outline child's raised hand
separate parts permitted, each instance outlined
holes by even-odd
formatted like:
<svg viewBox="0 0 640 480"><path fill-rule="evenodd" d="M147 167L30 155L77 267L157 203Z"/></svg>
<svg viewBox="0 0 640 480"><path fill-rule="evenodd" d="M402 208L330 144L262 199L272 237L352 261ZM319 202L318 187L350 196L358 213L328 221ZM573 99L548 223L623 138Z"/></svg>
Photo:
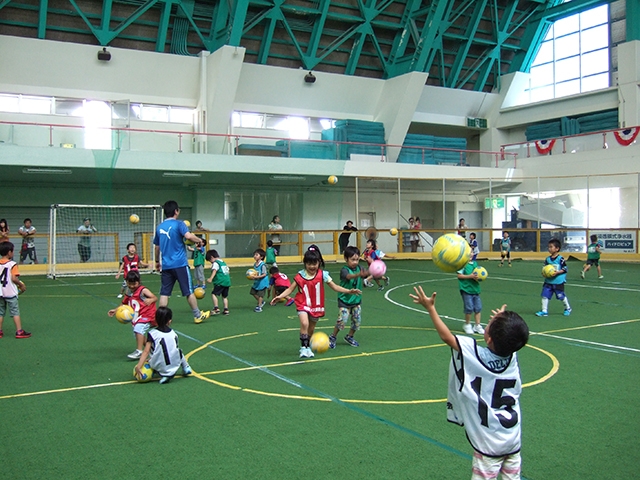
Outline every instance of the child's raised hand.
<svg viewBox="0 0 640 480"><path fill-rule="evenodd" d="M500 313L506 310L507 304L503 304L499 309L495 309L491 311L492 315L492 318L499 314Z"/></svg>
<svg viewBox="0 0 640 480"><path fill-rule="evenodd" d="M409 295L413 300L413 302L419 304L423 305L427 309L435 307L436 291L429 297L423 292L422 286L418 286L413 288L417 295L409 294Z"/></svg>
<svg viewBox="0 0 640 480"><path fill-rule="evenodd" d="M350 290L351 295L352 294L356 294L358 295L362 294L362 291L360 289L354 288Z"/></svg>
<svg viewBox="0 0 640 480"><path fill-rule="evenodd" d="M119 279L120 275L120 273L117 273L115 277L117 279Z"/></svg>

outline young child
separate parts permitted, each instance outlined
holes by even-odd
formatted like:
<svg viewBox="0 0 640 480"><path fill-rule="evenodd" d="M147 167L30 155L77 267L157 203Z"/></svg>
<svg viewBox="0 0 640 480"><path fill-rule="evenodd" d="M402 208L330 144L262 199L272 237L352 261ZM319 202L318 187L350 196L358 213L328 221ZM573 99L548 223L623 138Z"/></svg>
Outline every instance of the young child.
<svg viewBox="0 0 640 480"><path fill-rule="evenodd" d="M599 280L603 278L601 267L599 263L600 256L601 254L602 242L598 240L597 235L590 235L591 244L587 248L587 259L585 264L581 273L581 278L584 279L587 271L589 271L592 265L596 265Z"/></svg>
<svg viewBox="0 0 640 480"><path fill-rule="evenodd" d="M278 254L278 252L275 248L272 240L268 240L267 242L266 255L265 264L266 262L267 266L272 266L277 267L276 258Z"/></svg>
<svg viewBox="0 0 640 480"><path fill-rule="evenodd" d="M213 283L212 299L214 306L213 315L216 315L220 313L217 296L222 296L223 306L223 315L229 315L228 295L231 284L230 273L229 268L223 260L219 256L217 250L213 249L206 252L206 259L212 264L211 271L211 275L207 280L208 283Z"/></svg>
<svg viewBox="0 0 640 480"><path fill-rule="evenodd" d="M499 265L501 267L503 266L505 258L509 259L508 260L508 266L510 267L512 266L510 253L511 251L511 240L509 237L509 232L503 232L503 237L500 244L501 246L501 261Z"/></svg>
<svg viewBox="0 0 640 480"><path fill-rule="evenodd" d="M338 293L338 306L339 312L337 321L332 334L329 336L330 348L335 349L338 332L343 330L350 317L351 319L350 330L344 338L347 343L354 347L358 347L359 343L354 338L355 333L359 330L361 322L361 306L362 294L342 293ZM360 267L359 263L360 257L360 252L358 248L354 246L347 246L344 250L344 257L346 265L342 267L340 274L340 286L349 290L357 290L361 291L363 286L363 278L367 277L368 272Z"/></svg>
<svg viewBox="0 0 640 480"><path fill-rule="evenodd" d="M256 313L262 312L262 309L265 303L264 299L269 283L266 266L264 261L266 253L263 249L259 248L254 251L253 257L255 262L253 268L259 273L254 278L254 282L249 294L253 295L257 302L257 305L254 310Z"/></svg>
<svg viewBox="0 0 640 480"><path fill-rule="evenodd" d="M548 303L555 293L557 299L563 302L565 308L564 315L569 316L572 311L564 290L568 268L564 258L559 253L561 246L561 242L555 238L550 238L548 245L548 250L550 254L545 260L545 265L552 264L556 265L556 270L551 278L545 278L542 291L542 309L535 314L540 317L548 316Z"/></svg>
<svg viewBox="0 0 640 480"><path fill-rule="evenodd" d="M281 298L285 298L298 288L295 298L296 307L300 324L300 338L301 346L299 352L299 358L313 358L314 355L310 347L310 338L314 332L317 321L324 315L324 286L325 282L332 290L340 293L361 294L361 290L356 288L348 289L335 284L328 272L324 270L324 261L318 247L310 246L303 257L304 269L297 273L291 286L271 300L271 305L275 305Z"/></svg>
<svg viewBox="0 0 640 480"><path fill-rule="evenodd" d="M127 246L127 255L123 256L117 273L115 278L119 280L120 275L124 273L123 277L123 281L120 292L117 298L122 298L127 287L127 276L130 271L139 271L140 267L148 269L149 265L141 261L137 253L136 245L130 242Z"/></svg>
<svg viewBox="0 0 640 480"><path fill-rule="evenodd" d="M135 270L130 270L125 277L127 284L127 291L122 301L122 304L131 306L135 312L132 322L133 331L136 342L136 349L131 354L127 355L129 359L134 360L139 359L143 351L145 344L145 337L151 326L155 318L157 297L146 287L140 284L140 273ZM112 318L115 314L117 309L110 309L107 314Z"/></svg>
<svg viewBox="0 0 640 480"><path fill-rule="evenodd" d="M167 307L158 307L155 317L157 327L148 331L146 345L135 369L137 375L141 374L140 370L147 360L152 370L161 376L159 383L162 384L167 383L174 377L177 372L179 367L182 367L182 376L188 376L193 373L178 344L178 336L170 327L172 320L172 311Z"/></svg>
<svg viewBox="0 0 640 480"><path fill-rule="evenodd" d="M474 450L472 469L472 479L497 479L501 472L504 479L519 479L521 468L521 416L519 399L522 389L517 353L528 341L529 331L527 324L517 313L505 310L506 305L495 311L484 333L485 347L478 345L473 337L453 335L440 317L435 307L436 293L428 298L421 287L414 287L415 295L409 294L414 302L423 305L428 312L440 337L452 350L452 359L449 369L449 382L447 404L447 420L465 427L466 435Z"/></svg>
<svg viewBox="0 0 640 480"><path fill-rule="evenodd" d="M19 339L31 337L31 333L23 330L19 311L18 294L24 292L26 288L25 284L20 280L18 267L16 263L13 259L14 255L14 244L8 241L0 243L0 326L0 338L3 337L2 327L4 318L8 308L9 315L13 317L16 329L15 337Z"/></svg>
<svg viewBox="0 0 640 480"><path fill-rule="evenodd" d="M269 284L269 289L267 293L267 299L270 295L273 298L278 295L282 293L291 286L290 280L286 274L280 272L278 267L274 265L269 270L270 275ZM286 306L290 306L294 303L294 299L289 296L286 296Z"/></svg>
<svg viewBox="0 0 640 480"><path fill-rule="evenodd" d="M187 246L188 250L193 252L194 282L194 288L201 288L206 289L205 277L204 273L205 257L205 250L204 245L199 246L193 245L195 246Z"/></svg>
<svg viewBox="0 0 640 480"><path fill-rule="evenodd" d="M377 244L375 240L369 239L366 244L366 247L362 255L369 266L374 260L380 260L385 257L392 260L394 258L377 249ZM368 275L364 280L364 286L369 287L373 287L371 281L373 278L378 286L378 291L384 290L384 287L389 285L390 277L384 275L379 278L374 278L373 275ZM384 286L381 285L380 280L384 280Z"/></svg>
<svg viewBox="0 0 640 480"><path fill-rule="evenodd" d="M476 239L476 233L472 232L469 236L469 244L471 248L472 254L471 260L476 261L479 253L479 249L477 240Z"/></svg>
<svg viewBox="0 0 640 480"><path fill-rule="evenodd" d="M480 323L481 321L482 302L480 297L481 289L477 274L474 271L478 266L477 262L472 259L460 270L456 273L459 281L459 287L463 302L463 309L465 316L465 323L463 327L464 332L468 334L484 334L484 330ZM475 325L472 327L470 323L472 313L475 318Z"/></svg>

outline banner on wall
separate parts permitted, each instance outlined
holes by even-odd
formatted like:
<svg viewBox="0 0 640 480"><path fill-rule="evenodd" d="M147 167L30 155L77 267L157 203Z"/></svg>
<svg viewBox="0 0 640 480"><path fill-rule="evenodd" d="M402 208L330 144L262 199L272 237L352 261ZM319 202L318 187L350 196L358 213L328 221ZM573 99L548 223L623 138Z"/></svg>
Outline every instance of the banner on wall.
<svg viewBox="0 0 640 480"><path fill-rule="evenodd" d="M602 242L604 248L604 252L609 253L636 253L636 235L635 231L602 231L590 230L590 235L594 234L598 236L598 241Z"/></svg>

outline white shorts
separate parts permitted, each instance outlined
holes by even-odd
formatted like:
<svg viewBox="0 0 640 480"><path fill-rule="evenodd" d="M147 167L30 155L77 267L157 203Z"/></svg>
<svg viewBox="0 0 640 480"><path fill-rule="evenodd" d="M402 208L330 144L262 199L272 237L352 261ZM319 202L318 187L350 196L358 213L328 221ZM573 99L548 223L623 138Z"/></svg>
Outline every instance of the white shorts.
<svg viewBox="0 0 640 480"><path fill-rule="evenodd" d="M486 456L474 451L472 467L472 480L479 480L498 479L499 474L502 474L502 480L520 480L521 476L521 459L520 452L501 457L492 457Z"/></svg>
<svg viewBox="0 0 640 480"><path fill-rule="evenodd" d="M139 334L145 336L149 330L152 323L148 322L137 322L134 326L133 324L133 329L134 335Z"/></svg>

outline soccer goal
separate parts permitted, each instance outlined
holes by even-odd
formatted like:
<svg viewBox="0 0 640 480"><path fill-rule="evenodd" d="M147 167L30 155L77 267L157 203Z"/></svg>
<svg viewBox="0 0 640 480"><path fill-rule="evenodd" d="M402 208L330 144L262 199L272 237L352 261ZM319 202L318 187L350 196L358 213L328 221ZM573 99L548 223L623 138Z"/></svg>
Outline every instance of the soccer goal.
<svg viewBox="0 0 640 480"><path fill-rule="evenodd" d="M49 254L48 277L100 274L117 272L121 258L126 254L128 243L134 243L141 261L155 267L153 238L156 227L162 220L163 210L160 205L124 205L112 206L55 204L50 207L49 238Z"/></svg>

